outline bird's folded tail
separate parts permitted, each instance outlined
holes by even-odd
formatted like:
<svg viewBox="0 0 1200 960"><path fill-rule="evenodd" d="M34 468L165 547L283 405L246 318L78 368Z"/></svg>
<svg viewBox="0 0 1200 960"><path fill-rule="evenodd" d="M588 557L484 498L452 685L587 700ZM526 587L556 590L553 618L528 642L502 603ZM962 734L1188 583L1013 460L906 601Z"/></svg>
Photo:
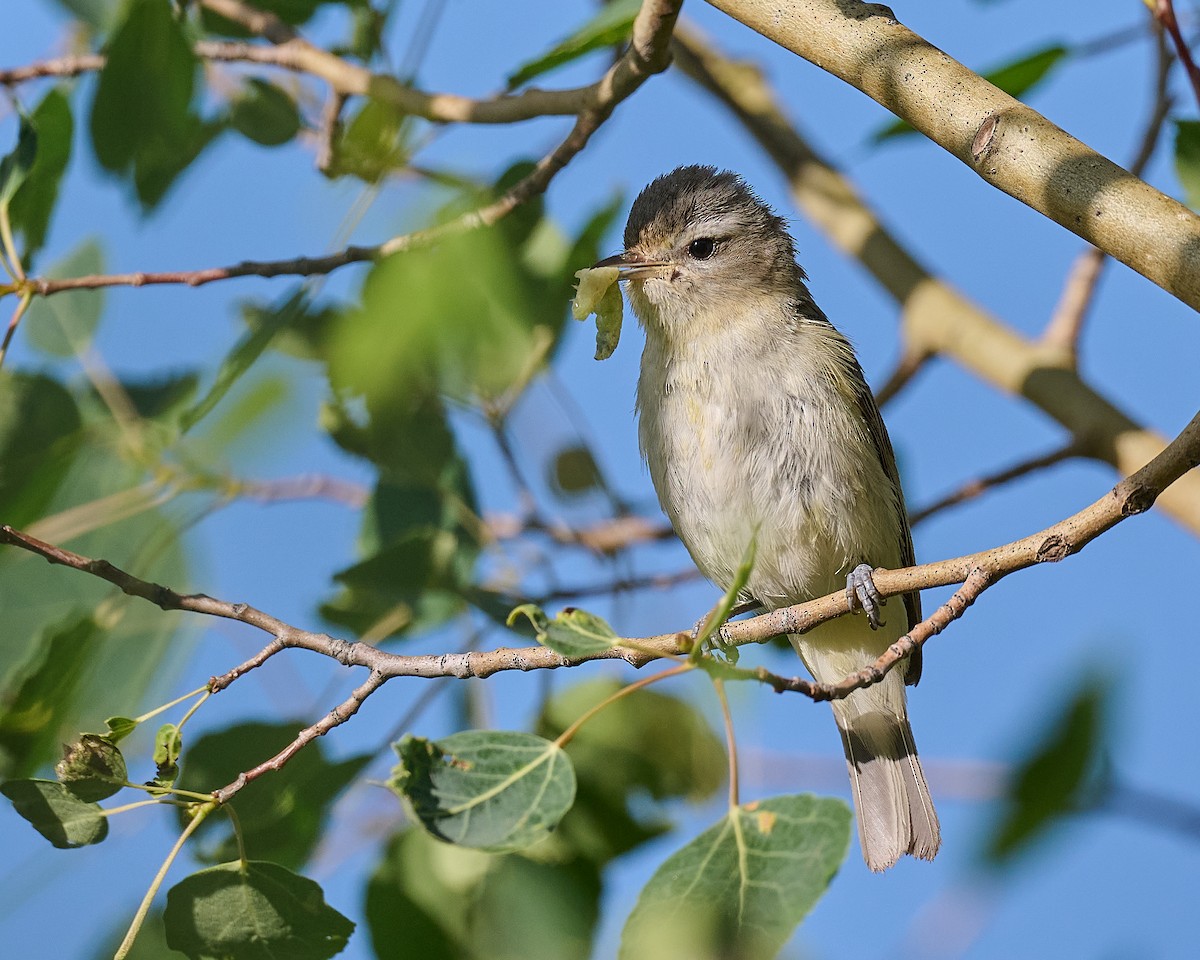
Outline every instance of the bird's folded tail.
<svg viewBox="0 0 1200 960"><path fill-rule="evenodd" d="M832 705L842 739L854 798L861 846L867 864L872 871L882 871L892 866L902 854L910 854L922 859L932 860L941 844L939 823L916 751L908 719L890 711L875 709L862 712L862 703L852 702L867 691L858 691L846 699L833 701Z"/></svg>

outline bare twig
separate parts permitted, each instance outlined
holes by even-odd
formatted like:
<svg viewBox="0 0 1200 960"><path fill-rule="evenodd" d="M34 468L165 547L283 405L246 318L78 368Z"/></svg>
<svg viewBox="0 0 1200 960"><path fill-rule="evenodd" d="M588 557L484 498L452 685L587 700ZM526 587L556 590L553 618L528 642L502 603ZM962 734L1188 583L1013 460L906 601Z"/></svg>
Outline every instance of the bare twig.
<svg viewBox="0 0 1200 960"><path fill-rule="evenodd" d="M1083 455L1079 445L1073 440L1053 451L1027 459L1002 470L976 478L962 485L957 489L924 508L910 513L910 524L914 526L940 511L976 498L991 489L1068 459Z"/></svg>
<svg viewBox="0 0 1200 960"><path fill-rule="evenodd" d="M979 593L1008 574L1038 564L1065 559L1126 518L1146 511L1166 487L1200 463L1200 417L1198 413L1174 441L1159 455L1096 502L1049 528L999 547L943 561L893 571L875 570L874 581L884 597L953 584L965 584L952 600L924 620L871 665L835 684L796 685L796 689L816 699L838 698L878 680L900 660L963 613ZM301 630L246 604L225 602L202 594L182 595L168 588L134 577L104 560L94 560L38 540L7 525L0 526L0 541L22 548L49 561L103 578L128 594L149 600L166 610L186 610L244 622L268 633L284 647L296 647L327 655L344 664L368 668L378 684L395 676L482 678L507 670L555 669L600 659L621 659L635 666L691 649L690 633L683 631L638 640L590 656L567 658L543 647L513 648L440 655L403 655L383 651L364 643L349 643L329 635ZM730 646L761 642L779 635L807 632L818 624L850 612L844 589L827 596L724 626L721 637Z"/></svg>
<svg viewBox="0 0 1200 960"><path fill-rule="evenodd" d="M38 278L23 282L18 288L43 296L74 289L161 284L185 284L193 287L237 277L317 276L327 274L347 264L374 260L435 241L446 236L495 223L517 207L545 191L554 176L585 147L592 134L610 116L617 105L633 93L649 77L664 70L670 62L669 42L682 0L645 0L635 20L630 47L577 104L577 119L564 141L537 163L532 171L495 201L442 225L393 238L377 246L350 246L337 253L321 257L305 257L276 261L247 261L229 266L188 271L144 272L56 279ZM298 45L314 57L344 62L298 39L290 27L273 17L233 0L204 0L204 5L275 41Z"/></svg>
<svg viewBox="0 0 1200 960"><path fill-rule="evenodd" d="M348 698L317 722L299 732L295 739L273 757L242 773L231 783L213 792L213 799L224 804L248 784L268 772L279 770L300 750L310 742L350 719L358 710L364 701L390 678L379 673L372 671L364 682L354 689Z"/></svg>
<svg viewBox="0 0 1200 960"><path fill-rule="evenodd" d="M876 401L881 408L891 401L915 376L932 356L928 351L910 346L906 343L902 349L901 355L894 369L885 382L876 393Z"/></svg>
<svg viewBox="0 0 1200 960"><path fill-rule="evenodd" d="M1170 37L1178 57L1184 67L1198 104L1200 104L1200 70L1194 60L1187 42L1181 33L1174 9L1173 0L1155 0L1153 7L1154 16Z"/></svg>
<svg viewBox="0 0 1200 960"><path fill-rule="evenodd" d="M602 554L612 554L636 544L668 540L675 537L673 527L661 521L630 514L603 520L582 528L573 528L564 524L535 517L526 519L509 514L497 514L486 517L486 525L491 535L498 540L512 539L530 532L542 533L561 545L581 545Z"/></svg>
<svg viewBox="0 0 1200 960"><path fill-rule="evenodd" d="M1107 254L1095 247L1089 247L1078 256L1069 272L1057 305L1041 337L1041 344L1062 350L1072 363L1077 364L1081 334L1088 311L1093 301L1097 285L1107 261ZM1156 47L1155 70L1151 110L1129 169L1135 176L1141 176L1158 145L1163 127L1171 108L1171 99L1168 85L1172 58L1163 30L1156 21L1152 21Z"/></svg>

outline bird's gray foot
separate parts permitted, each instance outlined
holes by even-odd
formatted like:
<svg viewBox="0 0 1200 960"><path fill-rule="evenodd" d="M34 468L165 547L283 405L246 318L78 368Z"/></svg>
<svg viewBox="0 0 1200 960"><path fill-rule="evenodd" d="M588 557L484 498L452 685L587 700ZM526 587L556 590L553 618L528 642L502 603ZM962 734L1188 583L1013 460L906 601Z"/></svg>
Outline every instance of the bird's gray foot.
<svg viewBox="0 0 1200 960"><path fill-rule="evenodd" d="M881 606L885 601L873 582L872 569L869 564L863 563L855 567L847 577L846 586L846 594L848 603L852 612L860 608L865 613L873 630L885 625L880 616Z"/></svg>

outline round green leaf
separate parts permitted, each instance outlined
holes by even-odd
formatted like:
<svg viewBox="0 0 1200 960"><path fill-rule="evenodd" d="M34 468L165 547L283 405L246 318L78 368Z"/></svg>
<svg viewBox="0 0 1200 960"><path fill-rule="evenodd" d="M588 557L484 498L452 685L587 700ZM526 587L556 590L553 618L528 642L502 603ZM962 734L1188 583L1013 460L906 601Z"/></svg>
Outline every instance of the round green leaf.
<svg viewBox="0 0 1200 960"><path fill-rule="evenodd" d="M321 886L276 864L260 861L226 863L191 875L168 891L164 919L168 946L195 960L214 958L225 960L327 960L344 949L355 924L326 904Z"/></svg>
<svg viewBox="0 0 1200 960"><path fill-rule="evenodd" d="M108 828L107 820L98 805L80 799L65 785L56 781L30 779L26 780L10 780L0 786L0 792L12 802L17 813L32 824L40 833L56 847L64 849L74 848L101 842L107 836Z"/></svg>
<svg viewBox="0 0 1200 960"><path fill-rule="evenodd" d="M244 93L233 103L230 118L233 127L249 139L263 146L277 146L288 142L299 132L301 125L299 111L292 97L277 86L257 78L251 78L248 82Z"/></svg>
<svg viewBox="0 0 1200 960"><path fill-rule="evenodd" d="M806 795L789 795L738 806L719 822L666 860L644 888L626 924L619 956L624 960L701 960L730 957L749 960L774 958L791 933L823 893L846 855L850 836L850 811L843 801Z"/></svg>
<svg viewBox="0 0 1200 960"><path fill-rule="evenodd" d="M544 838L554 829L575 800L576 780L571 762L557 744L529 733L467 730L435 742L407 735L395 747L401 761L388 785L411 804L415 816L431 834L451 843L497 852L526 848Z"/></svg>

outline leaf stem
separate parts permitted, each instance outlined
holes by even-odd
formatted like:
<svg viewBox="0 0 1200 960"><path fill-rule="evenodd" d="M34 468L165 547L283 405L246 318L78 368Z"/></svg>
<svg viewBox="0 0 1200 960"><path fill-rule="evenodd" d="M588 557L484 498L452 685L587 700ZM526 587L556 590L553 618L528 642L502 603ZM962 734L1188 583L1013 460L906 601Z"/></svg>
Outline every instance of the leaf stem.
<svg viewBox="0 0 1200 960"><path fill-rule="evenodd" d="M192 820L186 826L161 865L140 905L122 942L114 955L113 960L124 960L127 956L169 869L174 860L190 836L219 804L210 800L198 808Z"/></svg>
<svg viewBox="0 0 1200 960"><path fill-rule="evenodd" d="M7 271L17 281L24 281L26 277L20 258L15 245L7 203L0 203L0 242L2 242L5 255L5 266Z"/></svg>
<svg viewBox="0 0 1200 960"><path fill-rule="evenodd" d="M134 722L140 724L158 715L192 697L203 694L204 698L190 709L183 719L186 720L191 714L210 694L209 685L195 689L136 718ZM182 726L182 720L178 726Z"/></svg>
<svg viewBox="0 0 1200 960"><path fill-rule="evenodd" d="M739 768L737 747L731 714L723 680L710 674L711 679L721 707L727 744L727 749L729 764L729 804L731 811L739 806Z"/></svg>
<svg viewBox="0 0 1200 960"><path fill-rule="evenodd" d="M616 701L636 691L661 680L684 673L695 668L695 663L686 662L629 684L586 711L573 723L556 738L555 743L560 748L565 746L588 720Z"/></svg>
<svg viewBox="0 0 1200 960"><path fill-rule="evenodd" d="M26 290L21 297L11 319L0 346L0 367L2 367L7 351L15 333L18 325L23 315L30 305L33 296L32 292Z"/></svg>

